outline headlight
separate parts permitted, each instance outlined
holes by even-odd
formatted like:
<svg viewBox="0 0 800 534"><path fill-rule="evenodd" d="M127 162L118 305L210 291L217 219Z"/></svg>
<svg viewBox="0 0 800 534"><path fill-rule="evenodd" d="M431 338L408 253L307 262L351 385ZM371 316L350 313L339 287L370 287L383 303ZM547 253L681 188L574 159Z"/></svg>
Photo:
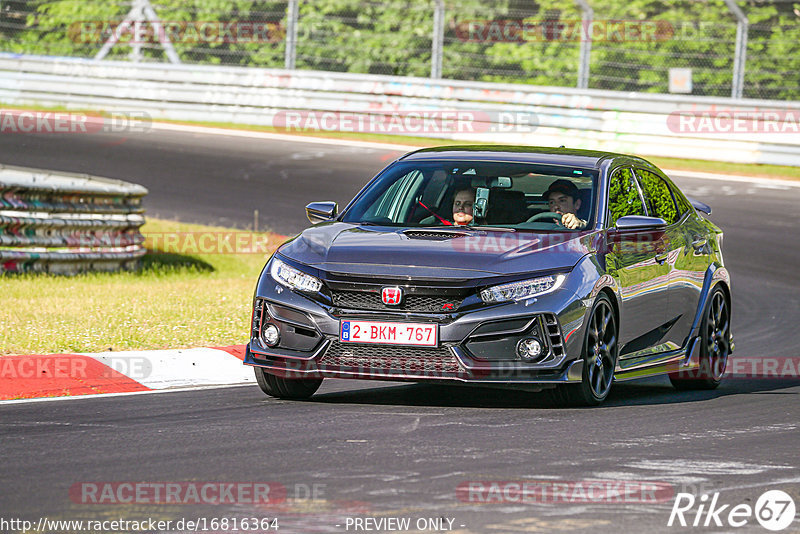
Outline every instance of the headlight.
<svg viewBox="0 0 800 534"><path fill-rule="evenodd" d="M527 299L554 291L560 287L566 277L563 273L558 275L549 276L528 280L494 286L481 291L480 296L484 303L493 303L509 301L518 301Z"/></svg>
<svg viewBox="0 0 800 534"><path fill-rule="evenodd" d="M277 281L282 284L296 290L310 292L318 292L322 287L321 281L317 278L302 272L292 267L277 259L273 259L270 271L271 276Z"/></svg>

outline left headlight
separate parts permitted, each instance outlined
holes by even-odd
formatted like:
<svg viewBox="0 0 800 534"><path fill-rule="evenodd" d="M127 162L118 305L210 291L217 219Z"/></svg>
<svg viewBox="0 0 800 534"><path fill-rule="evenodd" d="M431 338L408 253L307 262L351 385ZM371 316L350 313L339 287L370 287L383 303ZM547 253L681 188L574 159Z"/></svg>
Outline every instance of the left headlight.
<svg viewBox="0 0 800 534"><path fill-rule="evenodd" d="M322 287L322 282L317 278L302 272L290 266L278 259L274 258L270 269L270 273L273 278L280 283L286 286L300 291L311 292L318 292Z"/></svg>
<svg viewBox="0 0 800 534"><path fill-rule="evenodd" d="M566 277L563 273L558 275L548 276L523 281L504 284L487 288L480 292L480 296L484 303L492 303L512 301L518 301L542 295L556 290L561 286Z"/></svg>

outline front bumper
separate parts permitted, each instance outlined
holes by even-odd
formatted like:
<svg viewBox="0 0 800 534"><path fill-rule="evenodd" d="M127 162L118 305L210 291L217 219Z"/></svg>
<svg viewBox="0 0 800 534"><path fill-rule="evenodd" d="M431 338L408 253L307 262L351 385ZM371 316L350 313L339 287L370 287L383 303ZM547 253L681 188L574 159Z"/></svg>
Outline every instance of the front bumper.
<svg viewBox="0 0 800 534"><path fill-rule="evenodd" d="M320 358L305 360L290 359L265 352L253 352L248 344L244 364L265 369L272 374L286 378L338 378L422 382L437 381L485 384L556 384L581 382L583 360L573 360L565 364L564 368L547 371L537 371L508 364L495 365L492 370L468 369L463 363L465 358L456 346L441 349L451 354L452 362L448 358L423 364L416 362L403 364L403 360L393 356L381 358L376 356L372 365L360 363L348 362L327 363ZM324 354L337 341L328 339L320 350ZM396 347L381 347L385 350L390 351Z"/></svg>
<svg viewBox="0 0 800 534"><path fill-rule="evenodd" d="M583 323L587 310L583 300L576 298L574 293L562 292L523 302L502 304L446 314L346 309L323 305L302 295L273 285L267 288L262 285L254 304L253 326L244 364L262 368L273 374L289 378L320 378L324 377L403 381L438 381L485 384L557 384L581 381L582 364L580 360ZM440 344L433 348L347 343L339 341L339 324L341 319L437 323ZM545 349L542 356L534 361L523 361L515 351L518 341L531 335L540 339ZM270 348L260 335L262 327L268 323L276 325L280 332L280 343Z"/></svg>

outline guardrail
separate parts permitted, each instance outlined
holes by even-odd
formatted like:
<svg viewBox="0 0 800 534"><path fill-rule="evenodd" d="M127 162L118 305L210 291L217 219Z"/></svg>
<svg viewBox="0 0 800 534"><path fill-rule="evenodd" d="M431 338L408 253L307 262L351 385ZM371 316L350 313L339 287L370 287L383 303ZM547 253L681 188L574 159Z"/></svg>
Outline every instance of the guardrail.
<svg viewBox="0 0 800 534"><path fill-rule="evenodd" d="M19 272L46 272L62 274L73 274L90 271L134 270L146 251L142 245L144 238L139 230L145 222L141 200L147 192L144 187L117 180L79 174L57 173L42 170L0 165L0 273Z"/></svg>
<svg viewBox="0 0 800 534"><path fill-rule="evenodd" d="M368 117L425 111L473 113L473 126L465 131L386 131L472 142L492 142L596 149L647 155L800 166L800 102L787 102L618 92L343 73L213 66L148 64L0 54L0 101L7 105L40 105L122 112L142 111L155 118L279 126L285 124L285 110L344 113ZM697 119L681 122L682 116Z"/></svg>

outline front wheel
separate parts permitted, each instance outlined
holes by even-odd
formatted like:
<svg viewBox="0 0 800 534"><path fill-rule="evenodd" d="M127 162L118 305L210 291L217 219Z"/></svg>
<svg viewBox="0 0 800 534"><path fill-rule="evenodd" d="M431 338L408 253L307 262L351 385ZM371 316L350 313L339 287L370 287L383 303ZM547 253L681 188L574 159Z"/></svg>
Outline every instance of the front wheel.
<svg viewBox="0 0 800 534"><path fill-rule="evenodd" d="M683 371L670 374L669 378L675 388L681 390L710 390L718 387L725 372L730 351L730 306L723 291L718 287L712 291L701 325L700 348L700 367L693 371Z"/></svg>
<svg viewBox="0 0 800 534"><path fill-rule="evenodd" d="M288 379L273 375L269 373L263 368L254 367L255 374L257 382L262 391L269 396L281 399L300 400L310 398L317 390L320 386L323 380L322 378L316 379L303 378L295 379Z"/></svg>
<svg viewBox="0 0 800 534"><path fill-rule="evenodd" d="M559 386L555 391L557 400L571 405L594 406L601 404L607 397L611 388L618 356L618 330L616 317L611 303L607 296L602 293L595 303L589 316L583 349L583 364L582 379L580 384L572 384Z"/></svg>

